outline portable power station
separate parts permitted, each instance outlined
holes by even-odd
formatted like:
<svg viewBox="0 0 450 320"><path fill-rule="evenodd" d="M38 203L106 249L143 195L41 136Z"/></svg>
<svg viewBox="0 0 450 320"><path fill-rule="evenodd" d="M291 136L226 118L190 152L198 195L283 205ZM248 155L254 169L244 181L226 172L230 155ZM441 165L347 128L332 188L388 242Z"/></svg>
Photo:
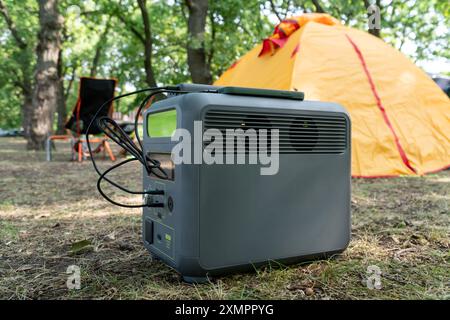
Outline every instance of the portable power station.
<svg viewBox="0 0 450 320"><path fill-rule="evenodd" d="M251 269L272 262L284 264L331 256L344 250L350 241L351 123L346 110L338 104L303 100L301 94L295 92L233 88L223 88L201 85L180 85L180 90L185 92L155 103L144 114L143 151L158 161L169 177L163 179L143 173L143 190L159 190L163 194L147 196L145 200L153 204L143 209L143 242L150 253L178 271L186 282L203 282L210 276ZM172 139L173 130L183 128L195 136L195 121L202 121L202 130L215 129L221 132L235 128L278 130L279 169L275 175L261 175L262 164L216 164L174 163L171 153L177 142ZM241 152L248 156L250 152L247 145ZM204 141L200 148L207 148ZM195 142L190 140L193 150Z"/></svg>

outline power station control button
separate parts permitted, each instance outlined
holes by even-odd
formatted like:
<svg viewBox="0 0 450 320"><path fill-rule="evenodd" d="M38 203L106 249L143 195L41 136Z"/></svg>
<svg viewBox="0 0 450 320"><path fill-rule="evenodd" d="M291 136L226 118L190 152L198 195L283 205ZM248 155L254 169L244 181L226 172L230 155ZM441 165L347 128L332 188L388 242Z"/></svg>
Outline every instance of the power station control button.
<svg viewBox="0 0 450 320"><path fill-rule="evenodd" d="M170 195L167 202L167 203L169 211L172 212L173 210L174 204L173 199Z"/></svg>

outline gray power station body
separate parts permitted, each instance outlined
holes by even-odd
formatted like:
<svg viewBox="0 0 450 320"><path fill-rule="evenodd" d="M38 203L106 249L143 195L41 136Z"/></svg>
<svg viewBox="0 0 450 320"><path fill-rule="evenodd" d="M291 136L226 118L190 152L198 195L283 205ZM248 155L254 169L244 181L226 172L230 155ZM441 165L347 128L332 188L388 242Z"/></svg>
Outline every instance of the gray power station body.
<svg viewBox="0 0 450 320"><path fill-rule="evenodd" d="M325 257L341 252L347 247L350 239L350 193L351 183L350 162L351 158L350 119L345 109L334 103L303 101L279 98L242 96L234 94L204 93L195 92L174 96L156 103L144 113L144 150L158 160L169 174L170 180L163 180L144 173L143 186L145 190L156 189L164 191L164 195L151 196L151 203L160 203L161 207L146 207L143 211L143 239L145 246L154 256L180 272L186 282L201 282L209 277L232 272L248 270L267 263L274 262L285 264ZM158 133L153 137L150 120L159 115L167 121L172 121L172 127L187 129L194 137L194 121L203 120L203 129L217 128L223 132L227 128L253 128L279 129L279 172L274 175L261 175L261 164L188 164L172 165L171 150L179 142L172 142L170 136Z"/></svg>

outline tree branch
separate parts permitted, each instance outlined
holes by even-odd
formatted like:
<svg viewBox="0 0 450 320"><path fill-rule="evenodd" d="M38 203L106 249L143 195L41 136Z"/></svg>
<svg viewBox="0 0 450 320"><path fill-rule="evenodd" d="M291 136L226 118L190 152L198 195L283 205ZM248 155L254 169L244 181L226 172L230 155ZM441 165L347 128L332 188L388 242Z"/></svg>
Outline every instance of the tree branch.
<svg viewBox="0 0 450 320"><path fill-rule="evenodd" d="M243 32L244 32L248 35L253 38L255 37L254 34L243 25L241 18L238 18L238 20L236 24L237 24L237 26L241 28Z"/></svg>
<svg viewBox="0 0 450 320"><path fill-rule="evenodd" d="M183 4L181 0L180 1L176 1L176 4L177 2L179 8L181 9L181 13L186 23L188 22L188 18L187 14L185 10L185 6Z"/></svg>
<svg viewBox="0 0 450 320"><path fill-rule="evenodd" d="M289 12L291 4L291 0L288 0L287 3L286 9L284 13L284 16L285 18L288 17Z"/></svg>
<svg viewBox="0 0 450 320"><path fill-rule="evenodd" d="M272 11L276 16L280 22L283 20L278 12L274 3L273 0L269 0L269 1L271 8Z"/></svg>
<svg viewBox="0 0 450 320"><path fill-rule="evenodd" d="M138 38L138 40L144 44L145 44L145 39L142 35L140 31L133 26L129 21L127 21L123 15L122 16L118 10L115 10L114 12L114 16L118 18L125 26L126 27Z"/></svg>
<svg viewBox="0 0 450 320"><path fill-rule="evenodd" d="M365 9L367 10L367 8L371 5L369 1L367 0L363 0Z"/></svg>
<svg viewBox="0 0 450 320"><path fill-rule="evenodd" d="M71 76L70 78L64 94L64 97L66 101L69 95L74 81L76 76L76 66L77 65L73 66Z"/></svg>
<svg viewBox="0 0 450 320"><path fill-rule="evenodd" d="M214 46L216 35L216 26L214 20L214 16L212 10L209 12L209 16L211 24L211 46L209 52L207 63L210 68L212 60L214 53Z"/></svg>
<svg viewBox="0 0 450 320"><path fill-rule="evenodd" d="M91 69L90 75L91 77L95 77L97 73L97 71L101 56L105 43L107 40L107 36L110 28L111 20L111 16L109 16L104 29L102 33L99 38L98 42L97 42L94 56Z"/></svg>
<svg viewBox="0 0 450 320"><path fill-rule="evenodd" d="M14 22L10 16L7 8L2 0L0 0L0 14L3 16L8 28L16 42L20 49L24 49L27 48L27 44L22 38L19 34L19 33Z"/></svg>
<svg viewBox="0 0 450 320"><path fill-rule="evenodd" d="M316 8L316 12L321 13L326 13L326 12L321 5L319 1L320 0L312 0L313 3L315 8Z"/></svg>

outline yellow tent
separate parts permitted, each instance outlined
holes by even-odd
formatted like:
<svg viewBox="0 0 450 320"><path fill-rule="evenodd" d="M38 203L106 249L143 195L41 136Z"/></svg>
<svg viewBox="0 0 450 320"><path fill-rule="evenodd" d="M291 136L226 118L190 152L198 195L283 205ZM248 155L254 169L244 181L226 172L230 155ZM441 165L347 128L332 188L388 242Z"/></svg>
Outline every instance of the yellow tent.
<svg viewBox="0 0 450 320"><path fill-rule="evenodd" d="M308 14L285 20L276 27L273 35L254 48L231 66L214 84L219 85L227 85L288 90L296 90L305 92L306 99L337 102L342 105L349 111L352 121L352 175L360 177L373 177L423 174L438 171L450 166L450 100L426 74L402 54L381 40L367 33L341 25L336 19L324 14Z"/></svg>

